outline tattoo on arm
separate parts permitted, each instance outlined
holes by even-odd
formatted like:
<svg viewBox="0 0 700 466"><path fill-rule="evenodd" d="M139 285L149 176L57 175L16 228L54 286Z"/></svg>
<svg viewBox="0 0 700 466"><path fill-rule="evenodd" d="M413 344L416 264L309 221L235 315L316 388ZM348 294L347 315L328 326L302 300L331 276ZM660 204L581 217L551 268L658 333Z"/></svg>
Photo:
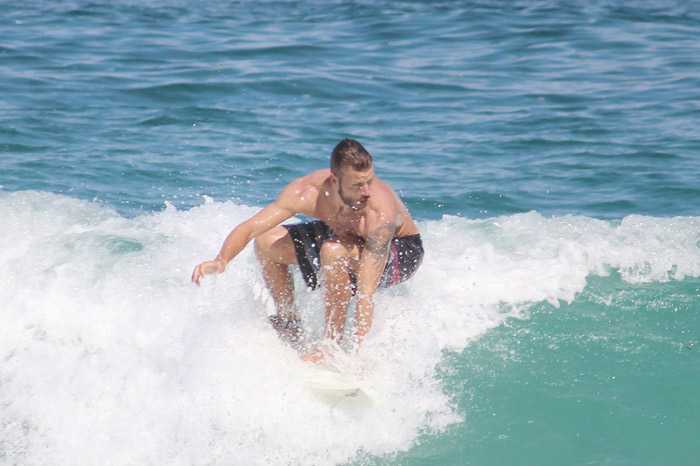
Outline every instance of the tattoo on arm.
<svg viewBox="0 0 700 466"><path fill-rule="evenodd" d="M373 230L369 236L365 244L365 250L372 255L375 261L385 260L386 256L388 253L395 230L395 224L388 222Z"/></svg>

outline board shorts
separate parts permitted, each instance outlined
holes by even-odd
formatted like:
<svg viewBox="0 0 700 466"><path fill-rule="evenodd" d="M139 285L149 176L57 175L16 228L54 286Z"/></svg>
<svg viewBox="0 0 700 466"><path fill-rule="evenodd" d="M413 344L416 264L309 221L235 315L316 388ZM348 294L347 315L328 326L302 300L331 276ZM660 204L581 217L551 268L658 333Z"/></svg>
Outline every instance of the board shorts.
<svg viewBox="0 0 700 466"><path fill-rule="evenodd" d="M311 289L315 289L319 286L318 275L321 266L320 257L321 245L332 236L332 231L324 222L318 220L288 225L283 225L289 232L294 244L296 257L301 273L306 284ZM385 288L403 282L412 276L421 265L424 255L424 251L420 234L392 238L389 255L383 272L377 287ZM353 288L353 295L355 290L356 278L352 276Z"/></svg>

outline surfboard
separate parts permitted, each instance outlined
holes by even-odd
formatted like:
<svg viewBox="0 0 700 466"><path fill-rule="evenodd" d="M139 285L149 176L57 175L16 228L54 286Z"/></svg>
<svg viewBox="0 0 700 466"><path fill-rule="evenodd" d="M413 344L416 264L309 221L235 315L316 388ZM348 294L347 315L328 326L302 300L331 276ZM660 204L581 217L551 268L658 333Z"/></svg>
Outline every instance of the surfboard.
<svg viewBox="0 0 700 466"><path fill-rule="evenodd" d="M304 385L315 392L333 398L360 399L371 400L370 392L364 388L361 382L350 376L329 370L316 368L312 368L304 370Z"/></svg>

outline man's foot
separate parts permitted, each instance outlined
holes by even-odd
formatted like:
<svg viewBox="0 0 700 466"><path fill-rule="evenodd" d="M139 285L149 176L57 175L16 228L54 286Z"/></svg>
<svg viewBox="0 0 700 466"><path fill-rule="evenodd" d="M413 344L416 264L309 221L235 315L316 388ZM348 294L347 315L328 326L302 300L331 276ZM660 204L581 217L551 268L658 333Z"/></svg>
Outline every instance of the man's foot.
<svg viewBox="0 0 700 466"><path fill-rule="evenodd" d="M292 314L284 317L279 315L272 315L268 318L272 325L279 334L283 341L288 342L293 348L300 349L302 345L304 332L298 317Z"/></svg>

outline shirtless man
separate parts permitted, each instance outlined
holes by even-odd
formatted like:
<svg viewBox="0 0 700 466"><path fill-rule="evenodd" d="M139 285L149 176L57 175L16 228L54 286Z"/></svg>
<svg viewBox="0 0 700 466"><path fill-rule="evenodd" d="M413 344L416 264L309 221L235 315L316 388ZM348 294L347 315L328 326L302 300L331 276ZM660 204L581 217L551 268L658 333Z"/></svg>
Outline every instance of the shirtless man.
<svg viewBox="0 0 700 466"><path fill-rule="evenodd" d="M406 207L389 185L374 176L372 157L359 142L345 138L334 149L331 156L331 168L316 171L293 181L283 189L277 200L238 226L229 234L216 258L198 265L193 271L192 279L198 286L203 275L223 272L227 264L242 251L249 242L254 239L255 253L262 266L263 277L275 303L277 314L269 318L279 333L297 335L300 331L294 305L294 287L289 265L298 264L307 285L314 290L320 284L324 293L326 326L325 338L339 344L343 336L348 309L352 296L356 295L354 344L359 346L371 328L374 310L373 296L377 288L396 284L412 276L422 262L423 248L419 232ZM299 214L320 220L288 225L279 225L284 221ZM326 356L322 349L301 357L305 360L318 363Z"/></svg>

